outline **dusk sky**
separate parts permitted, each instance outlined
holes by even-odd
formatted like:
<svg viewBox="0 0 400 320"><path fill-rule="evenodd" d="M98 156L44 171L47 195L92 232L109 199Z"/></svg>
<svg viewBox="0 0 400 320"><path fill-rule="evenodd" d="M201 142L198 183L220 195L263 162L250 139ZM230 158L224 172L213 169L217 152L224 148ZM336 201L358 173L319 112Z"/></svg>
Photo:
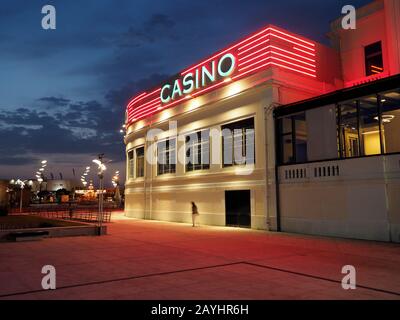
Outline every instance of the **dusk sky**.
<svg viewBox="0 0 400 320"><path fill-rule="evenodd" d="M287 29L315 40L328 44L325 34L329 29L329 22L340 15L342 6L352 4L358 7L372 0L327 0L323 1L307 0L290 0L270 1L266 0L162 1L141 0L53 1L20 1L1 1L0 9L0 179L23 178L32 178L42 159L47 159L49 164L47 172L58 176L60 171L64 178L73 178L72 167L76 170L77 179L98 153L105 153L107 159L112 160L109 174L117 169L124 173L125 161L124 144L119 130L124 120L125 105L129 98L216 51L270 23ZM57 12L57 30L43 30L41 26L41 7L46 4L55 5Z"/></svg>

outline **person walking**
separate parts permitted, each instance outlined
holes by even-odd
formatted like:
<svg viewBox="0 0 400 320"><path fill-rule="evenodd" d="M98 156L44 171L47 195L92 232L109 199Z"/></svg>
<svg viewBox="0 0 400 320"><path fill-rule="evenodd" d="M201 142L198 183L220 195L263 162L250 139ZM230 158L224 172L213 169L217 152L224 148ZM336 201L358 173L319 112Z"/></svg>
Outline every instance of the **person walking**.
<svg viewBox="0 0 400 320"><path fill-rule="evenodd" d="M191 202L192 206L192 219L193 227L197 226L196 225L196 220L199 215L198 209L194 201Z"/></svg>

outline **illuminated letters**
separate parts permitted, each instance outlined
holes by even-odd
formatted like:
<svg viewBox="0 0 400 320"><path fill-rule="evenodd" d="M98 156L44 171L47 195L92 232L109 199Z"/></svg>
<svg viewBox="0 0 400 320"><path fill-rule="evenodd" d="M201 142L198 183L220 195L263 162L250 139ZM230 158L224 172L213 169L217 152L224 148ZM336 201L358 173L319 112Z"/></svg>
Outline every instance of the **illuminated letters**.
<svg viewBox="0 0 400 320"><path fill-rule="evenodd" d="M183 85L184 89L183 92L185 94L190 94L194 89L193 73L188 73L184 76L183 81Z"/></svg>
<svg viewBox="0 0 400 320"><path fill-rule="evenodd" d="M232 54L228 53L221 58L218 63L218 74L222 77L226 77L230 76L233 72L235 68L236 63L236 59L235 58ZM224 62L228 57L231 61L230 62L230 66L228 70L224 72L223 70L222 72L222 66Z"/></svg>
<svg viewBox="0 0 400 320"><path fill-rule="evenodd" d="M206 82L207 78L212 82L216 81L215 80L215 61L212 61L211 66L211 74L210 72L207 68L207 66L203 65L202 68L202 86L204 87L206 86Z"/></svg>
<svg viewBox="0 0 400 320"><path fill-rule="evenodd" d="M212 60L205 64L199 65L189 70L190 72L182 73L183 78L178 78L173 81L173 83L165 84L162 88L160 93L161 103L166 104L174 100L180 99L186 95L192 94L190 93L201 88L205 88L212 83L225 80L224 78L228 78L234 73L237 64L236 57L231 53L227 53Z"/></svg>
<svg viewBox="0 0 400 320"><path fill-rule="evenodd" d="M168 95L166 99L164 93L166 89L170 89L172 87L168 84L165 84L167 85L164 85L161 91L160 95L162 103L168 103L171 99L172 98Z"/></svg>

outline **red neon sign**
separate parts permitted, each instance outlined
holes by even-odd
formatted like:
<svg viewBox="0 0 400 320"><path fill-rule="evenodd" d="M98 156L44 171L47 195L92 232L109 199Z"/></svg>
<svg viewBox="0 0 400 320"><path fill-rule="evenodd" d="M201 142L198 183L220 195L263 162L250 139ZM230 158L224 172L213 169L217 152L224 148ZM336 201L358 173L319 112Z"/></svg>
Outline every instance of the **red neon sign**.
<svg viewBox="0 0 400 320"><path fill-rule="evenodd" d="M178 75L173 82L164 84L155 90L148 93L144 92L136 96L127 104L127 125L140 120L187 100L198 96L226 85L233 80L237 80L251 75L273 66L312 78L317 78L316 53L316 44L308 40L272 26L268 26L262 30L186 69ZM231 73L224 73L221 69L219 64L222 60L230 60ZM204 81L205 77L213 81Z"/></svg>

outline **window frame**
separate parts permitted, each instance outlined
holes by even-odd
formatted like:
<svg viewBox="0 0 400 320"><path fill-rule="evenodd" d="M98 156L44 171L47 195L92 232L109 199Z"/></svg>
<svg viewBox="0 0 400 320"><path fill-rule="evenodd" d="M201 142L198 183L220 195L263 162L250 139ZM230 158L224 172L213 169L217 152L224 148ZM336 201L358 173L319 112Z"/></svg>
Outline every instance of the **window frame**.
<svg viewBox="0 0 400 320"><path fill-rule="evenodd" d="M176 174L177 164L177 143L178 139L175 137L170 137L157 141L156 163L157 167L156 170L157 176L163 176L171 174ZM164 142L166 142L166 149L165 153L168 153L168 159L170 159L171 158L170 153L171 153L170 148L170 141L174 141L175 142L174 147L174 155L175 163L161 164L159 162L159 145ZM168 166L169 169L160 171L160 166ZM170 169L173 167L173 170Z"/></svg>

